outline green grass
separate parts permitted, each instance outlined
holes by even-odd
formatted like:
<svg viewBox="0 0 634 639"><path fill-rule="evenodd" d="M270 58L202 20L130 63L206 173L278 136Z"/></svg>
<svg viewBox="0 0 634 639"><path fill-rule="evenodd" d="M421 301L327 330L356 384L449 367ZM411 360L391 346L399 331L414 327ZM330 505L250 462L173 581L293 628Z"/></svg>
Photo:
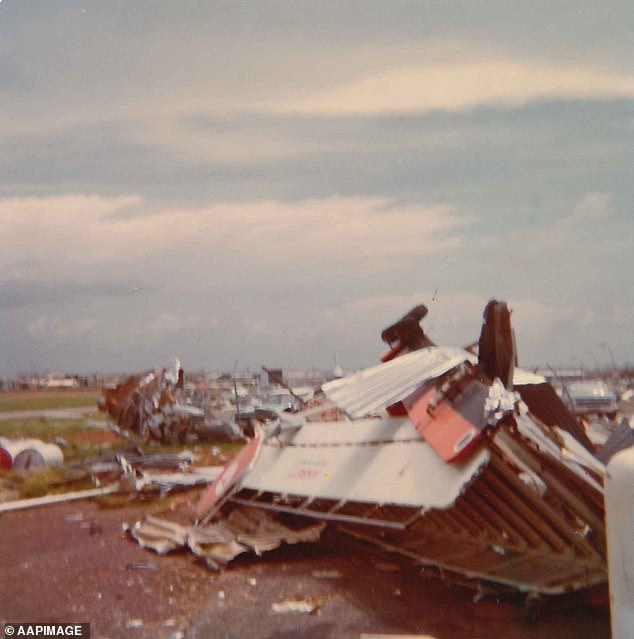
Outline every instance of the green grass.
<svg viewBox="0 0 634 639"><path fill-rule="evenodd" d="M37 497L48 494L78 490L93 486L87 478L76 482L73 473L77 473L77 467L73 468L73 462L85 461L94 458L107 451L113 452L130 447L134 442L123 439L111 443L103 444L87 441L82 436L81 441L73 441L71 436L77 433L94 433L99 431L87 423L98 418L106 424L105 416L100 414L84 416L76 419L47 419L43 417L27 418L13 418L0 421L0 437L15 438L26 437L51 442L60 437L67 439L67 445L63 447L64 463L70 465L62 468L51 468L23 475L15 472L0 473L0 490L7 489L17 491L19 498ZM162 445L157 443L137 444L145 453L177 453L183 450L194 450L203 463L218 463L212 452L216 448L226 457L232 457L243 447L244 443L219 442L188 445ZM114 496L110 498L104 498L99 506L106 507L116 507L130 503L130 496Z"/></svg>
<svg viewBox="0 0 634 639"><path fill-rule="evenodd" d="M60 409L69 408L95 407L95 411L98 395L90 396L85 396L77 396L39 397L35 396L31 397L17 397L4 398L0 396L0 412L42 410Z"/></svg>
<svg viewBox="0 0 634 639"><path fill-rule="evenodd" d="M51 441L58 437L64 437L66 434L89 430L85 419L47 419L43 417L36 417L34 418L15 418L4 420L0 420L0 436L10 438L25 437L42 439L46 441Z"/></svg>
<svg viewBox="0 0 634 639"><path fill-rule="evenodd" d="M5 437L10 439L21 438L33 438L52 443L58 438L66 438L70 435L77 433L95 433L95 428L87 425L87 419L97 419L96 415L88 418L69 419L63 420L59 419L31 418L0 420L0 437ZM100 455L106 449L113 450L131 445L125 440L116 442L109 446L102 444L69 442L63 449L65 463L83 460Z"/></svg>

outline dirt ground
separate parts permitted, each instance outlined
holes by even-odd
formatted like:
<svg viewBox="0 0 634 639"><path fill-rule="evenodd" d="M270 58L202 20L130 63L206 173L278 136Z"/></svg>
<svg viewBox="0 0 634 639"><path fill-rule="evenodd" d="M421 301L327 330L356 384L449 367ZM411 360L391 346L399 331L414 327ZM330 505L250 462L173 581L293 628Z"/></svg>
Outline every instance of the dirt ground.
<svg viewBox="0 0 634 639"><path fill-rule="evenodd" d="M265 639L316 638L358 639L362 633L417 634L440 639L490 639L495 636L507 639L609 639L610 633L608 609L560 601L547 603L537 623L530 625L523 620L520 602L485 599L473 604L471 591L421 577L417 569L358 550L354 546L328 537L321 544L286 547L260 558L242 559L220 573L212 572L187 553L159 556L139 546L122 533L122 523L130 523L166 504L159 502L145 506L133 504L118 508L100 508L95 502L83 501L0 515L0 622L91 622L93 638L176 639L234 639L257 636ZM295 598L319 604L316 613L275 612L271 605Z"/></svg>

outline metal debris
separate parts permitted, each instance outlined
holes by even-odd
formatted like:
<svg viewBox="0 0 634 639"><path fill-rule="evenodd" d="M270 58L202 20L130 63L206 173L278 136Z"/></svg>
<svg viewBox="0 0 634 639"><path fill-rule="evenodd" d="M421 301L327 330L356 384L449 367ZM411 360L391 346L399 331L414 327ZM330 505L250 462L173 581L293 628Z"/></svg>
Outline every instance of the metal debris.
<svg viewBox="0 0 634 639"><path fill-rule="evenodd" d="M505 305L495 302L485 315L478 359L463 349L427 346L323 386L326 395L349 415L354 421L306 424L264 440L259 456L229 501L270 511L294 513L338 524L338 528L359 541L372 543L473 585L548 594L577 590L606 581L603 487L604 465L589 452L570 423L573 419L559 403L554 410L535 411L553 417L565 413L562 425L543 422L513 389L516 380L514 343ZM458 461L440 454L437 441L424 441L408 417L389 417L383 411L401 401L407 409L427 390L434 403L428 407L432 421L440 405L451 409L439 434L446 438L460 420L482 430L485 436ZM544 379L520 371L517 375L518 386L540 387ZM488 391L459 402L466 389L484 383Z"/></svg>
<svg viewBox="0 0 634 639"><path fill-rule="evenodd" d="M177 405L175 385L165 369L151 371L130 377L113 389L103 389L104 398L101 407L121 429L138 436L145 441L153 439L159 441L184 441L185 434L191 428L191 416L176 409Z"/></svg>
<svg viewBox="0 0 634 639"><path fill-rule="evenodd" d="M139 628L144 626L144 622L142 620L138 619L131 619L127 621L126 626L128 628Z"/></svg>
<svg viewBox="0 0 634 639"><path fill-rule="evenodd" d="M120 486L116 484L106 487L46 496L0 503L0 513L60 503L81 499L85 499L97 497L115 493L120 491Z"/></svg>
<svg viewBox="0 0 634 639"><path fill-rule="evenodd" d="M143 546L151 549L161 555L180 548L187 548L197 555L211 561L212 565L228 563L239 554L250 552L260 555L264 552L274 549L285 543L292 544L317 541L326 524L320 523L310 523L299 528L291 528L279 522L274 514L251 508L235 508L224 518L214 524L205 526L184 525L151 516L146 517L129 529L129 534Z"/></svg>
<svg viewBox="0 0 634 639"><path fill-rule="evenodd" d="M350 418L346 421L309 422L302 418L265 427L221 473L205 493L197 507L198 526L184 526L150 517L132 527L131 534L142 544L162 553L185 546L216 567L249 550L258 554L284 543L317 540L326 522L363 544L372 544L481 592L512 590L534 595L576 591L607 581L603 494L604 464L592 454L593 448L580 426L542 377L515 368L515 344L507 304L494 300L486 307L477 356L465 349L434 346L418 326L425 309L418 306L382 334L391 348L383 363L323 385L327 399ZM295 530L281 524L280 516L309 517L318 523ZM309 611L304 599L276 603L280 611Z"/></svg>
<svg viewBox="0 0 634 639"><path fill-rule="evenodd" d="M322 596L312 596L310 597L295 597L287 599L281 602L276 602L271 605L271 610L276 613L302 613L314 615L319 613L320 610L326 602L326 598Z"/></svg>
<svg viewBox="0 0 634 639"><path fill-rule="evenodd" d="M235 424L223 422L208 416L202 408L184 403L183 390L183 373L179 363L176 359L174 370L158 369L131 376L115 387L103 389L103 399L99 404L100 409L107 413L116 426L123 434L134 436L145 442L154 441L165 443L185 442L191 436L204 440L223 439L235 440L241 438L241 432Z"/></svg>

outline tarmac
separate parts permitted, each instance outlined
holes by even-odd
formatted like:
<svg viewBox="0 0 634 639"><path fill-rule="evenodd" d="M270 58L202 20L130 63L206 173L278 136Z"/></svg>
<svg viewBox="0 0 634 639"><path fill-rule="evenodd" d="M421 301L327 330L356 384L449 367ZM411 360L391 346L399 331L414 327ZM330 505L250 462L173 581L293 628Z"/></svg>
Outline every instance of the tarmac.
<svg viewBox="0 0 634 639"><path fill-rule="evenodd" d="M491 639L494 635L508 639L607 639L611 636L608 608L566 599L547 600L536 623L530 624L523 618L521 599L498 600L489 596L474 604L472 591L421 576L420 569L405 565L388 556L372 555L331 536L319 544L285 547L259 558L239 559L218 574L211 571L188 553L159 556L128 539L121 525L166 508L168 501L130 502L121 507L103 507L91 500L8 513L0 516L0 622L90 622L93 639L198 639L289 638L358 639L365 635L419 635L428 639Z"/></svg>

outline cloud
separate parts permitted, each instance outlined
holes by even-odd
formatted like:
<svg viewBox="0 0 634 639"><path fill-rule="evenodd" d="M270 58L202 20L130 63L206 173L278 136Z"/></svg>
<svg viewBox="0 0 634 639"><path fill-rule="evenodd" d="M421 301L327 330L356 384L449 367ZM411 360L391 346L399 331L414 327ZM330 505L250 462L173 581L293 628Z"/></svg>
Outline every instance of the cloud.
<svg viewBox="0 0 634 639"><path fill-rule="evenodd" d="M591 192L586 194L575 206L572 215L564 221L567 223L578 224L597 222L608 219L613 211L612 195L608 193Z"/></svg>
<svg viewBox="0 0 634 639"><path fill-rule="evenodd" d="M147 214L119 215L123 212L138 209L142 212L144 201L136 195L111 198L92 195L69 195L49 198L18 198L0 201L0 230L6 240L7 249L0 259L6 270L25 261L49 262L58 267L116 263L159 256L166 261L169 255L175 269L182 260L191 265L194 255L201 264L222 262L260 265L264 267L291 267L294 260L313 266L318 263L356 263L363 269L390 268L389 260L445 251L458 247L462 240L461 229L471 221L446 204L427 206L398 206L386 198L332 198L292 203L269 201L217 204L187 208L162 208Z"/></svg>
<svg viewBox="0 0 634 639"><path fill-rule="evenodd" d="M12 279L0 280L0 309L4 310L26 306L53 305L71 304L84 302L97 298L111 298L128 297L148 292L148 287L138 282L132 282L128 279L116 279L108 278L107 274L85 281L69 280L71 279L56 280L53 273L54 269L51 263L45 264L30 264L27 268L19 264L13 269L16 274ZM53 276L48 279L34 279L29 275L29 270L46 271Z"/></svg>
<svg viewBox="0 0 634 639"><path fill-rule="evenodd" d="M32 338L44 340L76 340L92 336L96 336L99 325L97 318L68 318L61 314L57 313L47 313L39 316L35 319L27 324L27 331Z"/></svg>
<svg viewBox="0 0 634 639"><path fill-rule="evenodd" d="M163 311L153 318L146 324L140 327L140 330L149 332L152 336L161 336L172 335L184 331L189 331L201 324L200 318L194 317L188 314L183 314L179 315L171 312Z"/></svg>
<svg viewBox="0 0 634 639"><path fill-rule="evenodd" d="M632 18L622 3L488 3L354 2L263 3L246 12L240 3L138 2L84 0L78 3L0 3L0 90L5 118L0 123L0 314L0 369L28 367L147 368L175 351L197 366L233 366L234 361L288 361L299 366L331 361L334 351L346 367L372 362L380 350L379 329L419 301L431 307L425 326L440 343L463 343L478 335L483 304L493 296L511 301L523 358L537 360L584 350L588 340L606 341L631 354L632 290L633 127Z"/></svg>
<svg viewBox="0 0 634 639"><path fill-rule="evenodd" d="M473 62L462 62L400 67L368 74L353 81L333 86L315 93L302 96L286 96L283 101L272 102L268 105L271 110L284 113L327 114L333 115L350 114L373 114L389 112L398 113L437 110L464 110L483 104L498 104L517 105L544 98L610 98L634 95L634 74L612 73L597 69L559 67L510 59L492 59Z"/></svg>

